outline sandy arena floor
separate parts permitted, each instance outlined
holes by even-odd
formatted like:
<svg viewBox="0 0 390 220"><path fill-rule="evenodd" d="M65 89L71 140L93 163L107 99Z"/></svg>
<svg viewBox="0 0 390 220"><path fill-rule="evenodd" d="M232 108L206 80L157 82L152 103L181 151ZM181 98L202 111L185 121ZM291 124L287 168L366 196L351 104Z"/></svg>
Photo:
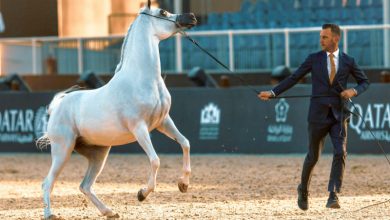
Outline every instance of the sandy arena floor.
<svg viewBox="0 0 390 220"><path fill-rule="evenodd" d="M344 180L344 191L340 196L342 209L330 210L325 207L327 196L326 188L329 175L331 160L331 156L322 156L313 176L310 201L310 209L306 212L299 210L296 204L296 188L300 178L301 166L305 155L275 156L208 155L192 155L192 181L188 193L184 194L180 193L175 183L179 176L182 164L180 155L160 155L161 165L158 177L157 190L142 203L137 201L136 196L137 191L146 184L149 165L146 155L122 155L114 154L109 156L108 161L94 188L99 197L123 219L390 219L390 202L359 210L363 207L390 200L390 167L383 156L349 156ZM47 174L51 161L49 154L0 154L0 219L42 219L43 207L40 187L43 179ZM90 201L85 198L78 189L87 165L86 159L74 154L58 179L52 195L52 213L65 219L104 219Z"/></svg>

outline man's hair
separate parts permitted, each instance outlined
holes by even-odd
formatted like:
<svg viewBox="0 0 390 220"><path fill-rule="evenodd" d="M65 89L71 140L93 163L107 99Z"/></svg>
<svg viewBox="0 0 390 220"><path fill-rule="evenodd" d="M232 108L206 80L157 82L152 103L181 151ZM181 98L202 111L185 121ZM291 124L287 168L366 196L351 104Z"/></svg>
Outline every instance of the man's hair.
<svg viewBox="0 0 390 220"><path fill-rule="evenodd" d="M326 29L330 28L332 33L338 35L336 36L341 36L341 30L339 26L335 24L327 23L328 24L323 24L322 27L323 30Z"/></svg>

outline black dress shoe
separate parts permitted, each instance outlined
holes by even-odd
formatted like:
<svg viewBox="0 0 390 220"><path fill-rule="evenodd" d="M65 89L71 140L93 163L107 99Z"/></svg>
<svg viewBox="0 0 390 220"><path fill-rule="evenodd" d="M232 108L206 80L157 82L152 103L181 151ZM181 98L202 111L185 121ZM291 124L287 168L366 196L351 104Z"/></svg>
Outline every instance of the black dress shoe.
<svg viewBox="0 0 390 220"><path fill-rule="evenodd" d="M328 208L339 209L340 207L338 198L336 193L334 192L330 192L328 200L326 206Z"/></svg>
<svg viewBox="0 0 390 220"><path fill-rule="evenodd" d="M299 185L297 190L298 192L298 202L297 202L300 209L305 211L308 210L308 192L307 190L303 190L301 186L302 185Z"/></svg>

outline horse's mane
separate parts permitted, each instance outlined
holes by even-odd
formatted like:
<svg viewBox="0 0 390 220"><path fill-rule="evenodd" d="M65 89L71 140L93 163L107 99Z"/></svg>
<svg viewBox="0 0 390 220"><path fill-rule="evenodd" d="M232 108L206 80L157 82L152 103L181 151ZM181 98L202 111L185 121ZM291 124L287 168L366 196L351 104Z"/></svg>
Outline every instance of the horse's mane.
<svg viewBox="0 0 390 220"><path fill-rule="evenodd" d="M71 87L63 91L61 91L65 94L66 94L76 91L80 90L84 90L87 88L77 85L75 85Z"/></svg>
<svg viewBox="0 0 390 220"><path fill-rule="evenodd" d="M125 46L128 40L128 38L131 32L131 30L133 26L134 25L132 24L131 24L128 30L124 40L122 44L121 50L121 54L120 61L117 66L115 70L115 74L116 73L121 70L123 64L123 60L125 48ZM132 22L134 23L136 21Z"/></svg>

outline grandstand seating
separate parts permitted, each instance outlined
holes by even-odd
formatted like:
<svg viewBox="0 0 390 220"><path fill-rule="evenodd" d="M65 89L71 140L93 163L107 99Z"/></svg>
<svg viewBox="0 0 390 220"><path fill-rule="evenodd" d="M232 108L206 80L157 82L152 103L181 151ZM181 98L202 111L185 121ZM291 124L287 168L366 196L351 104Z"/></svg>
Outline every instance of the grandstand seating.
<svg viewBox="0 0 390 220"><path fill-rule="evenodd" d="M383 24L383 11L382 0L360 0L360 5L356 5L357 0L348 0L344 6L341 0L285 0L281 1L265 0L243 0L239 11L235 12L215 13L210 13L204 23L197 26L193 30L261 29L308 27L319 27L324 23L336 23L342 25L356 25ZM258 36L234 36L235 69L239 70L254 69L271 69L276 66L285 64L285 46L283 34L269 34ZM348 43L349 53L355 57L362 66L376 65L380 66L383 60L383 52L381 48L383 44L383 35L377 31L350 31L348 35ZM290 34L290 61L291 67L297 67L307 55L320 49L318 33L298 33ZM186 42L183 46L183 68L187 70L194 66L200 66L207 69L218 69L219 67L192 45ZM199 39L201 45L226 63L228 62L227 40L217 40L210 38ZM166 64L162 55L163 69L173 69ZM218 51L224 51L226 55L220 54L214 54ZM161 48L162 53L166 50L171 50L166 48ZM340 41L340 48L342 48L343 41Z"/></svg>
<svg viewBox="0 0 390 220"><path fill-rule="evenodd" d="M243 0L240 9L234 12L216 13L209 13L206 19L201 19L202 22L191 31L210 30L270 29L278 28L319 27L324 23L336 23L342 26L349 25L383 24L383 9L382 0L360 0L360 5L356 5L357 0L347 0L344 6L340 0ZM236 71L244 72L248 71L269 70L277 66L286 64L285 55L285 37L282 32L271 34L233 34L234 67ZM383 30L349 30L348 35L348 53L354 57L361 66L377 67L383 65ZM84 70L94 70L97 74L109 72L113 73L120 58L121 52L122 39L100 40L93 44L85 42L83 46L84 65L82 66ZM78 73L78 45L76 40L69 40L69 42L53 43L44 43L42 49L42 57L48 57L51 53L55 54L59 73ZM319 32L311 32L297 33L293 32L289 33L289 49L290 67L295 68L302 63L307 55L319 50ZM184 71L187 71L198 65L206 70L219 71L224 69L186 39L182 37L182 66ZM229 40L228 35L193 36L193 38L204 48L224 63L229 65ZM161 64L163 72L176 72L176 39L172 38L160 43ZM339 48L343 48L343 40L341 40Z"/></svg>
<svg viewBox="0 0 390 220"><path fill-rule="evenodd" d="M229 13L210 13L206 22L194 29L209 30L234 29L263 28L305 27L318 26L325 22L330 22L339 23L343 25L370 24L379 24L383 22L382 0L361 0L360 5L356 5L356 0L348 0L346 5L342 6L342 0L285 0L281 1L261 0L254 1L248 0L243 0L240 11Z"/></svg>

